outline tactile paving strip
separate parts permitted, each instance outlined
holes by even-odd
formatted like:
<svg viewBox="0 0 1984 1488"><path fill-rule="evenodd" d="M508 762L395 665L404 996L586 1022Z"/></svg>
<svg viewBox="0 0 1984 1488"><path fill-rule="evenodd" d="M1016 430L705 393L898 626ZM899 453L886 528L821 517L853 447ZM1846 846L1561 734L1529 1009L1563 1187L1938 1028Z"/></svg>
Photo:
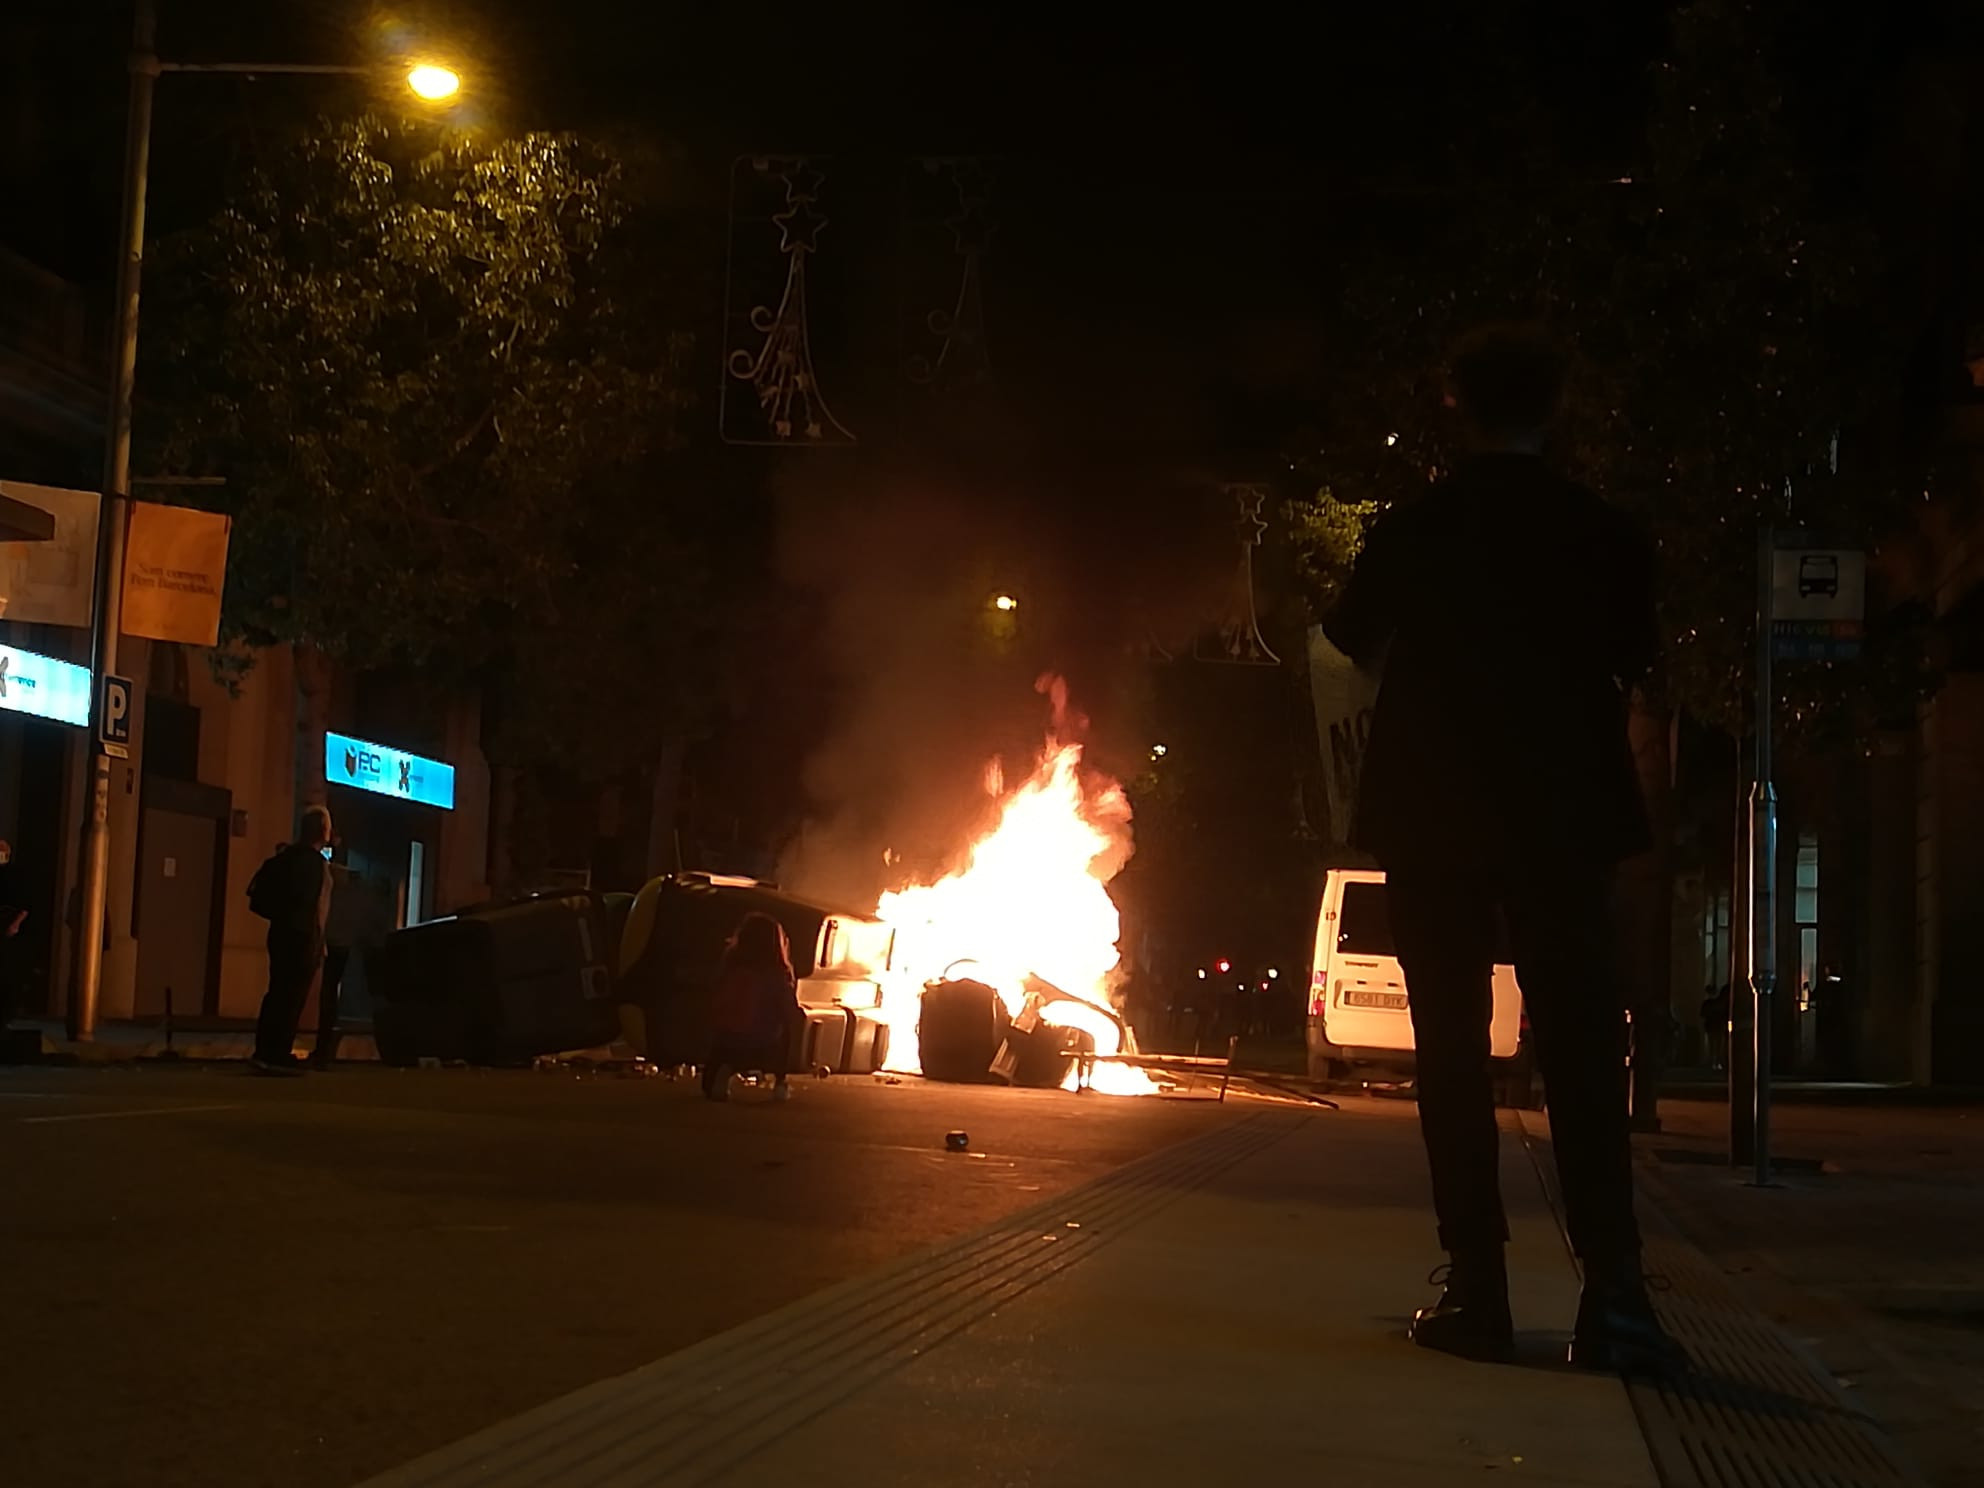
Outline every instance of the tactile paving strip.
<svg viewBox="0 0 1984 1488"><path fill-rule="evenodd" d="M1655 1208L1641 1204L1647 1270L1661 1280L1652 1293L1655 1307L1672 1335L1687 1348L1697 1370L1676 1383L1628 1380L1627 1387L1663 1488L1924 1488L1924 1480L1907 1465L1878 1424L1854 1408L1823 1368L1741 1295L1703 1253L1685 1240ZM1553 1162L1538 1120L1524 1121L1524 1137L1561 1223L1562 1211Z"/></svg>
<svg viewBox="0 0 1984 1488"><path fill-rule="evenodd" d="M810 1419L1089 1255L1152 1213L1295 1129L1306 1117L1270 1111L1151 1155L1011 1219L834 1288L618 1378L588 1387L374 1479L365 1488L509 1488L556 1483L562 1488L640 1488L709 1482L768 1442Z"/></svg>
<svg viewBox="0 0 1984 1488"><path fill-rule="evenodd" d="M1668 1289L1655 1293L1655 1305L1671 1333L1686 1346L1697 1367L1696 1375L1671 1385L1632 1380L1627 1386L1666 1488L1913 1488L1924 1481L1903 1462L1878 1424L1854 1409L1823 1369L1737 1293L1702 1253L1657 1222L1649 1227L1646 1252L1649 1269L1667 1279Z"/></svg>

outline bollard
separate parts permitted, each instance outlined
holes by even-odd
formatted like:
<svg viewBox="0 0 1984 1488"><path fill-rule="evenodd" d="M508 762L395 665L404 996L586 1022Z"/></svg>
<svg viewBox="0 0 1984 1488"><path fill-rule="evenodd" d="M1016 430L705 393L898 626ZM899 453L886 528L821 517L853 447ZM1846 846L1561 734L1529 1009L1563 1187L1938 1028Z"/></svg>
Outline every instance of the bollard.
<svg viewBox="0 0 1984 1488"><path fill-rule="evenodd" d="M164 989L164 1023L165 1046L159 1058L165 1060L176 1060L180 1057L174 1046L174 1008L172 987L168 983Z"/></svg>

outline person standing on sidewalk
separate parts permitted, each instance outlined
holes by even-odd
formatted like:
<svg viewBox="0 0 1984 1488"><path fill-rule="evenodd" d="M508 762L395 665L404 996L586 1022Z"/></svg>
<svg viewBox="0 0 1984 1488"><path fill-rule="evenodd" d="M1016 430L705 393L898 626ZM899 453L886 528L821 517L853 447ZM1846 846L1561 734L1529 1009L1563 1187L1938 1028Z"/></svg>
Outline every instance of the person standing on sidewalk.
<svg viewBox="0 0 1984 1488"><path fill-rule="evenodd" d="M328 862L331 887L325 923L325 952L318 984L319 1001L316 1038L310 1057L310 1065L318 1070L334 1067L340 1041L340 997L346 970L359 935L364 907L361 887L347 865L337 862L334 855Z"/></svg>
<svg viewBox="0 0 1984 1488"><path fill-rule="evenodd" d="M1685 1362L1659 1325L1646 1294L1633 1200L1624 1024L1625 987L1610 915L1614 868L1652 842L1627 733L1628 691L1657 661L1653 545L1626 517L1547 466L1540 453L1562 400L1568 360L1539 327L1487 327L1461 342L1451 362L1449 402L1463 419L1470 454L1421 498L1386 512L1375 525L1326 633L1360 667L1383 666L1352 839L1385 867L1392 928L1411 1002L1420 1115L1441 1245L1450 1258L1440 1299L1414 1316L1413 1342L1475 1359L1508 1359L1513 1349L1489 1039L1498 919L1507 929L1547 1097L1570 1238L1585 1279L1570 1351L1572 1362L1597 1369L1668 1370Z"/></svg>
<svg viewBox="0 0 1984 1488"><path fill-rule="evenodd" d="M251 1066L259 1073L298 1074L303 1069L292 1053L298 1023L311 986L323 962L331 886L327 855L332 841L332 821L327 807L313 806L304 810L299 841L283 846L259 868L249 887L250 909L269 920L267 939L269 962L268 986L259 1014Z"/></svg>

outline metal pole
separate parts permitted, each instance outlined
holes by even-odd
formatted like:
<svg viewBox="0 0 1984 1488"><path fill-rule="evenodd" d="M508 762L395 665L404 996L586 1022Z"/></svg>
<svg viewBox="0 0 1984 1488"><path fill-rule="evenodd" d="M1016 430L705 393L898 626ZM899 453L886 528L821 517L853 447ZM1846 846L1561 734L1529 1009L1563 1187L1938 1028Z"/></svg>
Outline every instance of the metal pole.
<svg viewBox="0 0 1984 1488"><path fill-rule="evenodd" d="M107 423L103 502L98 531L97 580L92 620L96 691L100 699L104 678L117 672L128 502L132 416L153 92L159 69L154 53L155 23L152 0L135 0L120 255L117 280L115 348ZM77 970L68 1012L70 1036L81 1041L94 1036L101 987L109 870L110 759L93 738L92 798L84 828Z"/></svg>
<svg viewBox="0 0 1984 1488"><path fill-rule="evenodd" d="M1728 960L1723 969L1729 1001L1724 1013L1722 1035L1728 1093L1729 1160L1732 1167L1748 1166L1752 1160L1754 1131L1752 1104L1752 1047L1749 1022L1738 1011L1747 1008L1750 985L1750 947L1749 940L1751 867L1748 838L1749 816L1741 736L1733 740L1731 843L1731 871Z"/></svg>
<svg viewBox="0 0 1984 1488"><path fill-rule="evenodd" d="M332 64L268 62L258 63L199 63L166 62L156 64L156 71L193 74L217 74L255 77L265 75L355 76L369 75L380 70L373 67Z"/></svg>
<svg viewBox="0 0 1984 1488"><path fill-rule="evenodd" d="M1768 1186L1771 1179L1769 1147L1772 1013L1776 969L1777 801L1772 774L1772 570L1775 536L1767 524L1759 539L1757 677L1756 776L1751 795L1752 848L1751 951L1754 1057L1752 1074L1753 1178L1758 1187Z"/></svg>

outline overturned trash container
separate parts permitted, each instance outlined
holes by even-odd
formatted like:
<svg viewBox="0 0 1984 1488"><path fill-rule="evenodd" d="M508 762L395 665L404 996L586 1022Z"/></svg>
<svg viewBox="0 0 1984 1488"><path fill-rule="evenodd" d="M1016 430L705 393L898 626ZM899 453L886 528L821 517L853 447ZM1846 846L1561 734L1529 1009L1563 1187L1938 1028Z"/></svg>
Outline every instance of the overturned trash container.
<svg viewBox="0 0 1984 1488"><path fill-rule="evenodd" d="M871 916L814 903L748 878L705 873L679 873L654 879L635 897L616 955L618 999L630 1043L650 1062L664 1066L700 1063L710 1046L712 1006L726 944L747 913L768 914L784 927L806 1022L794 1051L795 1067L864 1074L880 1067L887 1057L887 1029L880 1024L878 976L888 971L894 930Z"/></svg>
<svg viewBox="0 0 1984 1488"><path fill-rule="evenodd" d="M407 1065L423 1058L460 1059L478 1063L523 1063L536 1056L601 1046L618 1037L619 1018L613 994L612 965L621 907L593 893L549 893L477 908L393 933L367 962L375 1000L375 1034L383 1062Z"/></svg>
<svg viewBox="0 0 1984 1488"><path fill-rule="evenodd" d="M918 1038L923 1075L928 1079L952 1083L995 1083L1003 1077L993 1069L1013 1022L997 990L973 979L949 979L925 985L920 1007Z"/></svg>
<svg viewBox="0 0 1984 1488"><path fill-rule="evenodd" d="M1047 1023L1035 1008L1028 1008L1013 1022L993 1069L1015 1086L1043 1089L1075 1086L1077 1061L1095 1051L1096 1043L1092 1034L1081 1028Z"/></svg>

